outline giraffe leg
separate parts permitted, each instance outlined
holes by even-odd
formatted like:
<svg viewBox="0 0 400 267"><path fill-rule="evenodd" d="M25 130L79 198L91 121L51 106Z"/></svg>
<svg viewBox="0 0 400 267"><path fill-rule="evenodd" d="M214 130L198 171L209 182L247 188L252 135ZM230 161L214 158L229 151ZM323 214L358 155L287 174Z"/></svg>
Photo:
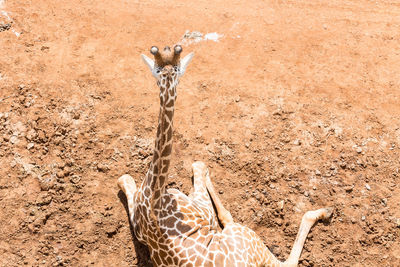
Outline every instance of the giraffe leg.
<svg viewBox="0 0 400 267"><path fill-rule="evenodd" d="M284 262L284 266L297 266L306 238L311 228L318 220L322 220L330 218L332 214L333 210L332 208L324 208L316 210L307 212L303 215L299 230L296 237L294 244L288 259Z"/></svg>
<svg viewBox="0 0 400 267"><path fill-rule="evenodd" d="M203 162L199 161L197 161L192 164L193 178L193 182L194 190L191 194L191 198L202 202L206 204L207 206L212 204L206 188L205 181L205 177L208 170L206 166Z"/></svg>
<svg viewBox="0 0 400 267"><path fill-rule="evenodd" d="M131 176L127 174L125 174L118 179L118 185L121 190L125 193L127 200L128 204L129 216L132 223L133 223L134 207L134 197L135 193L137 190L135 182Z"/></svg>
<svg viewBox="0 0 400 267"><path fill-rule="evenodd" d="M194 201L202 208L203 214L201 214L201 217L206 220L215 227L217 227L217 223L216 216L210 197L207 191L206 184L206 176L208 173L208 169L204 163L200 161L197 161L192 164L193 176L193 182L194 190L189 197Z"/></svg>
<svg viewBox="0 0 400 267"><path fill-rule="evenodd" d="M207 172L209 171L204 163L205 162L197 161L192 164L193 176L193 182L194 190L190 195L191 198L206 207L209 208L213 209L211 200L209 195L208 194L205 182Z"/></svg>
<svg viewBox="0 0 400 267"><path fill-rule="evenodd" d="M216 193L213 185L210 178L208 168L205 177L205 184L209 194L215 206L217 213L218 218L222 225L225 227L229 224L234 222L232 217L229 211L225 209L219 197Z"/></svg>

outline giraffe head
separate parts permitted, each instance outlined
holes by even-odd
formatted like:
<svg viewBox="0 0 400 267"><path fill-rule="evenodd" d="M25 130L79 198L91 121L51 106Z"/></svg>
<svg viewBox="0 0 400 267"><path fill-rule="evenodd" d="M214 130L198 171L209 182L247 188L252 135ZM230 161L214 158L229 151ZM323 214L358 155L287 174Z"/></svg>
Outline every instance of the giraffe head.
<svg viewBox="0 0 400 267"><path fill-rule="evenodd" d="M173 49L168 46L165 47L163 51L159 51L159 49L155 46L151 47L150 52L154 55L154 60L142 54L141 56L143 60L150 69L153 75L156 79L159 86L161 90L166 89L170 87L175 87L178 83L180 78L184 73L194 54L193 53L187 54L181 61L180 56L183 48L179 45L175 45Z"/></svg>

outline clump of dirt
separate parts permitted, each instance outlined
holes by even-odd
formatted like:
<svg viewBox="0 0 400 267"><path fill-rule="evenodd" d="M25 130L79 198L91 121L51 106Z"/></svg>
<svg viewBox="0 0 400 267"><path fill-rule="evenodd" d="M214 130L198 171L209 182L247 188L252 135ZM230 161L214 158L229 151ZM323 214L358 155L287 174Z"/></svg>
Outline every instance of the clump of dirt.
<svg viewBox="0 0 400 267"><path fill-rule="evenodd" d="M225 36L217 42L207 40L186 43L184 54L193 51L197 54L179 85L176 109L173 156L169 185L186 193L191 191L191 162L202 159L209 166L212 180L225 206L237 221L255 230L274 254L283 260L289 255L302 215L309 210L331 205L335 210L330 222L317 224L310 233L301 256L300 266L400 266L399 153L400 140L399 79L395 78L400 69L399 64L397 28L400 8L390 3L332 1L329 6L318 3L273 3L256 1L228 6L224 1L195 3L115 1L105 3L73 0L55 4L51 1L32 2L28 5L23 1L6 1L0 10L5 10L13 23L11 30L0 31L0 206L0 266L115 266L151 266L147 249L136 240L128 221L125 198L115 185L118 176L129 172L140 185L152 154L159 104L156 84L138 55L153 45L171 45L180 41L187 28L197 32L217 32Z"/></svg>

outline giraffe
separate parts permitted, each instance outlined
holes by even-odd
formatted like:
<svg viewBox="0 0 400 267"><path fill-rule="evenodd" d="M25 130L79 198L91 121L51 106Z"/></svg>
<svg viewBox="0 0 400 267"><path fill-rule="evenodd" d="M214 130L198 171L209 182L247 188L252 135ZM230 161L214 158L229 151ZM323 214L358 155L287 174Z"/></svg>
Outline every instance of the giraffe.
<svg viewBox="0 0 400 267"><path fill-rule="evenodd" d="M149 248L150 256L154 266L297 266L302 249L308 233L315 222L321 219L328 219L332 213L332 208L324 208L307 212L303 215L299 230L289 257L285 262L281 262L270 252L261 239L255 232L246 227L234 222L230 212L225 209L216 193L210 178L209 170L203 162L197 161L192 164L194 192L188 196L176 189L166 189L170 160L172 149L174 107L177 95L175 90L193 56L192 52L180 60L182 49L181 45L175 45L172 50L168 45L161 52L155 45L149 50L154 57L154 61L142 53L141 57L156 79L160 92L160 106L154 152L148 171L139 189L130 175L126 174L118 178L118 185L127 197L129 218L132 224L136 237ZM222 230L218 228L218 219L222 226Z"/></svg>

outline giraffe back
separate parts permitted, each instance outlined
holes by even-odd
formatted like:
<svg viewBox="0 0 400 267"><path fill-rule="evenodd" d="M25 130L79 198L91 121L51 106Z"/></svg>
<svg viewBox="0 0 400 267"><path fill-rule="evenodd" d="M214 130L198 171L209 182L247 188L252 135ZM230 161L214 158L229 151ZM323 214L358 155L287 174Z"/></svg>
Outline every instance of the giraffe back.
<svg viewBox="0 0 400 267"><path fill-rule="evenodd" d="M274 262L274 257L265 246L261 239L250 229L239 224L231 224L226 227L222 231L218 230L214 211L200 202L192 199L176 189L169 189L161 198L161 207L155 210L155 214L158 221L154 222L150 213L143 204L146 198L141 195L140 189L136 196L135 217L133 221L134 230L139 240L148 246L153 263L157 266L261 266L270 259Z"/></svg>

